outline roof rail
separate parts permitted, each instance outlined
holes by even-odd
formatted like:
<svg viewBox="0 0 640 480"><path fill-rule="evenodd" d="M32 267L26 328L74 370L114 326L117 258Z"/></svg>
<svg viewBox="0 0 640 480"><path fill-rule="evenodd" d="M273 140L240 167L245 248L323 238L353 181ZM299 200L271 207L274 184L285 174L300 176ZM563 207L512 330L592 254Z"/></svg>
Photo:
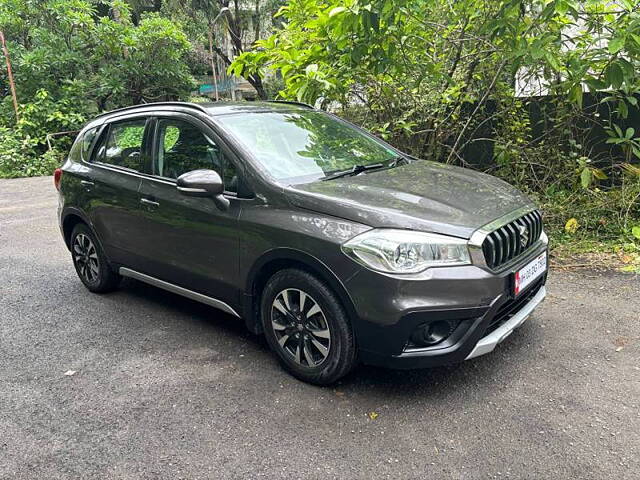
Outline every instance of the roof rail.
<svg viewBox="0 0 640 480"><path fill-rule="evenodd" d="M301 102L296 101L278 100L267 100L267 102L272 103L277 103L294 105L301 106L311 109L314 109L314 107L308 104Z"/></svg>
<svg viewBox="0 0 640 480"><path fill-rule="evenodd" d="M146 103L124 107L101 113L93 118L98 118L115 113L121 112L138 108L149 106L178 106L198 109L199 110L205 113L209 113L206 109L200 105L196 103L187 102L171 101L166 101L164 102L154 102Z"/></svg>

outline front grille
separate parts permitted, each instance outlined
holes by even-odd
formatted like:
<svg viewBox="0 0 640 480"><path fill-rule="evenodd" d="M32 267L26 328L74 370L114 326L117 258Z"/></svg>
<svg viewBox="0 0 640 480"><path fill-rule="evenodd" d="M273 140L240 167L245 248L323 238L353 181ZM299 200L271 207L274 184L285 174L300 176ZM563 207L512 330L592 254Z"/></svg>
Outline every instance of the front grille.
<svg viewBox="0 0 640 480"><path fill-rule="evenodd" d="M482 245L483 252L487 266L492 269L498 269L505 264L516 258L534 244L540 238L543 229L542 220L542 216L538 210L529 213L503 226L487 235Z"/></svg>
<svg viewBox="0 0 640 480"><path fill-rule="evenodd" d="M492 332L511 318L527 304L540 290L544 283L544 276L537 280L516 298L508 300L500 307L488 327L485 336Z"/></svg>

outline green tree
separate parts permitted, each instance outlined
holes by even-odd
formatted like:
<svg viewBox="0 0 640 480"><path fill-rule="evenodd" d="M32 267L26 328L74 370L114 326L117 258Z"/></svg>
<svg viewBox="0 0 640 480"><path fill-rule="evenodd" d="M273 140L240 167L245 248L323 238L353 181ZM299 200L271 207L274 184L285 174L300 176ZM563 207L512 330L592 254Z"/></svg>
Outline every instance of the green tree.
<svg viewBox="0 0 640 480"><path fill-rule="evenodd" d="M498 117L513 107L515 79L537 78L551 92L565 95L577 105L581 106L584 89L611 89L616 92L609 100L615 103L616 113L623 119L640 86L637 73L640 56L640 15L637 3L630 0L615 3L604 0L511 0L495 2L480 0L461 0L454 2L442 0L332 0L320 3L312 0L291 0L280 12L285 25L269 38L258 42L258 49L240 55L229 69L237 74L275 70L282 74L284 81L281 97L326 105L333 104L359 113L361 122L417 154L458 161L474 130L487 121L487 102L499 102L493 115Z"/></svg>
<svg viewBox="0 0 640 480"><path fill-rule="evenodd" d="M200 44L200 69L204 64L210 72L212 60L219 59L225 70L232 62L234 57L254 48L256 41L266 32L271 32L273 25L273 16L285 0L190 0L186 1L166 0L161 9L162 13L171 19L185 24L190 37L195 45ZM262 76L259 71L249 72L244 77L255 89L259 98L266 99L267 95ZM225 48L227 40L230 48ZM207 51L206 57L201 54ZM208 51L212 50L213 55Z"/></svg>
<svg viewBox="0 0 640 480"><path fill-rule="evenodd" d="M93 2L86 0L6 0L0 3L0 29L4 32L12 58L20 115L16 123L9 93L4 91L0 103L0 127L4 127L2 136L7 145L14 145L0 162L0 175L40 174L50 168L51 160L42 168L36 166L51 143L63 152L69 147L72 136L62 136L47 140L47 133L78 130L85 120L100 111L148 101L186 98L195 87L186 59L191 47L180 25L154 13L143 14L137 25L132 22L129 6L120 0L109 2ZM0 76L6 75L3 61Z"/></svg>
<svg viewBox="0 0 640 480"><path fill-rule="evenodd" d="M71 0L34 2L26 0L7 0L0 5L0 26L5 32L11 48L19 100L27 104L39 90L46 90L54 99L71 97L85 100L75 103L80 111L94 108L103 109L162 98L175 98L186 97L194 84L185 60L190 44L178 25L155 14L144 15L138 25L131 23L129 7L120 1L100 5L108 7L107 16L100 16L95 4L89 1Z"/></svg>

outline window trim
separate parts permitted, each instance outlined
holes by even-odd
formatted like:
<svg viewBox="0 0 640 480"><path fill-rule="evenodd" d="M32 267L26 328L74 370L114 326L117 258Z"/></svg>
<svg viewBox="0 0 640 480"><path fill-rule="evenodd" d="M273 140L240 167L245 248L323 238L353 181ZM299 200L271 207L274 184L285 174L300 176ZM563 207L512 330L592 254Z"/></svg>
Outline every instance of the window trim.
<svg viewBox="0 0 640 480"><path fill-rule="evenodd" d="M141 112L128 112L103 120L98 126L100 131L94 143L88 160L81 158L81 163L89 166L156 182L174 186L176 185L175 179L169 179L153 175L150 168L146 172L141 172L95 161L94 156L95 147L109 129L109 125L142 117L147 119L148 135L144 136L145 150L149 155L150 163L148 167L153 167L152 149L155 138L156 117L172 117L183 118L202 125L204 129L224 151L236 168L246 191L241 197L235 192L224 191L223 195L231 199L244 200L253 200L257 197L254 184L247 181L248 173L245 165L247 154L240 145L236 145L233 139L223 140L221 135L228 135L229 133L216 123L212 117L200 118L193 112L188 112L172 110L164 110L154 111L150 110ZM252 164L250 171L254 168Z"/></svg>
<svg viewBox="0 0 640 480"><path fill-rule="evenodd" d="M88 160L82 159L85 163L123 173L146 176L150 165L149 146L149 132L153 116L147 113L139 113L117 118L111 121L107 121L100 127L101 129L91 147ZM114 125L133 121L144 118L145 122L141 147L141 153L143 156L143 172L133 169L100 161L96 159L96 155L97 151L96 147L106 141Z"/></svg>
<svg viewBox="0 0 640 480"><path fill-rule="evenodd" d="M244 167L234 152L218 134L209 125L197 118L187 113L179 112L162 111L154 113L153 118L154 123L150 132L150 149L151 173L147 174L146 178L167 184L176 185L177 179L161 176L155 173L157 162L156 158L158 154L160 146L160 137L159 126L160 120L178 120L183 121L192 125L203 133L207 137L213 141L235 168L240 182L245 182L244 178L246 177ZM256 196L252 189L248 188L253 192L248 196L239 197L238 192L224 190L222 194L230 198L245 199L252 199Z"/></svg>

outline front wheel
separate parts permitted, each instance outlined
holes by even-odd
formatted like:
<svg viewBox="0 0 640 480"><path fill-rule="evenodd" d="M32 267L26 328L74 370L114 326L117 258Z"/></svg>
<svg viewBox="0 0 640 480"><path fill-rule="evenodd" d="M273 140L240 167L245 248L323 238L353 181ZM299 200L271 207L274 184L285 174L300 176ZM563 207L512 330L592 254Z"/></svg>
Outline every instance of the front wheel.
<svg viewBox="0 0 640 480"><path fill-rule="evenodd" d="M268 282L263 292L261 302L261 318L266 338L271 348L278 356L286 370L299 379L313 384L326 385L334 382L348 373L356 363L356 348L353 334L349 320L338 298L326 284L311 274L297 269L288 269L276 273Z"/></svg>
<svg viewBox="0 0 640 480"><path fill-rule="evenodd" d="M72 232L70 241L71 243L71 252L74 266L78 276L88 290L95 293L105 293L116 289L122 277L111 268L105 255L91 230L85 224L78 224Z"/></svg>

